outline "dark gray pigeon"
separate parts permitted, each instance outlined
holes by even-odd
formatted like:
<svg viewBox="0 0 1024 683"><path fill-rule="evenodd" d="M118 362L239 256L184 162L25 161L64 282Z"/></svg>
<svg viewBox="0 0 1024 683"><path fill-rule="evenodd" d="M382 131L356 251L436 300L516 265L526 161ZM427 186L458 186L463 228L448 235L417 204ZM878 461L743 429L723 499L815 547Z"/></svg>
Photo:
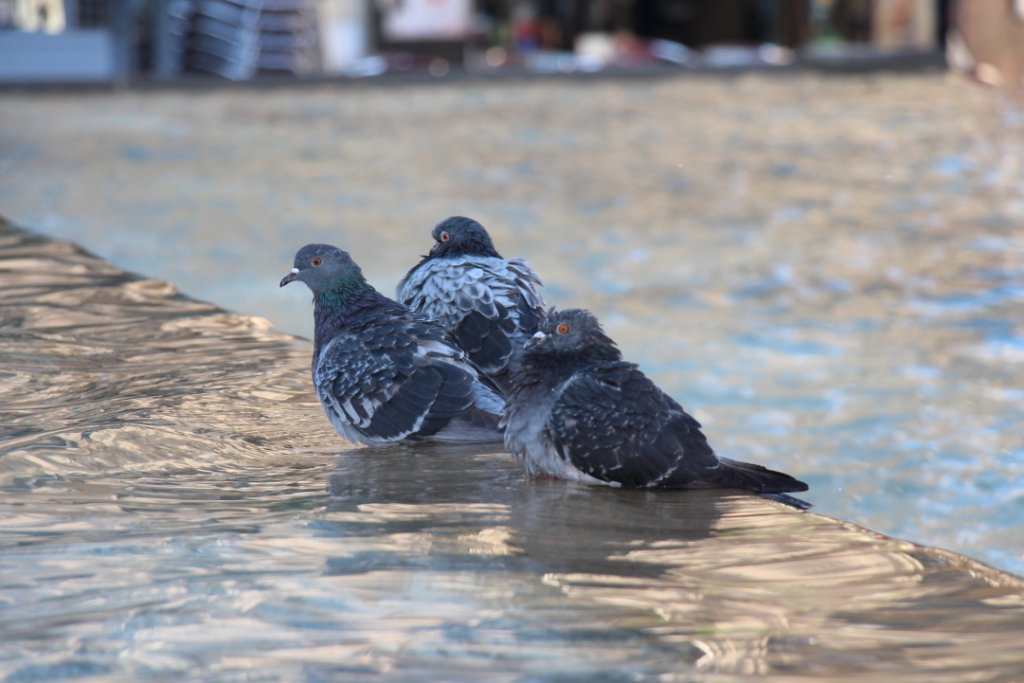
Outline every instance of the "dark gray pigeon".
<svg viewBox="0 0 1024 683"><path fill-rule="evenodd" d="M513 373L504 416L506 448L524 461L528 473L582 481L586 483L637 488L736 488L763 494L807 490L807 485L787 475L753 464L717 457L700 429L701 425L632 364L622 360L620 352L590 312L576 309L550 313L526 346L517 369Z"/></svg>
<svg viewBox="0 0 1024 683"><path fill-rule="evenodd" d="M504 403L493 384L479 373L443 326L380 294L368 283L348 253L330 245L310 244L297 251L292 270L280 281L282 286L299 279L313 291L315 333L312 371L314 386L329 420L339 434L352 442L378 445L407 440L478 442L501 440L498 422Z"/></svg>
<svg viewBox="0 0 1024 683"><path fill-rule="evenodd" d="M459 344L476 364L503 388L506 384L510 364L536 329L544 310L544 301L540 291L541 279L522 259L505 259L497 252L487 231L478 221L454 215L439 223L431 232L435 242L428 255L409 271L396 288L399 302L440 322L451 330Z"/></svg>

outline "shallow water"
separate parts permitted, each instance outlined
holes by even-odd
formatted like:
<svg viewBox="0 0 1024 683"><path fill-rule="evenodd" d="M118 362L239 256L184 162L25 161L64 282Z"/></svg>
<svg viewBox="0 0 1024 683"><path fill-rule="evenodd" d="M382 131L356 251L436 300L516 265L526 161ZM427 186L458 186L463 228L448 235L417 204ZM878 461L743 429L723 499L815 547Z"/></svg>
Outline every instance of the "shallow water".
<svg viewBox="0 0 1024 683"><path fill-rule="evenodd" d="M549 304L594 309L626 354L704 423L711 442L722 455L767 465L809 480L814 510L914 541L951 549L1024 576L1024 439L1020 428L1024 370L1024 113L989 90L940 74L834 77L806 73L769 77L454 82L379 88L321 86L72 93L0 93L0 207L20 224L91 248L120 266L169 280L191 295L271 320L280 330L311 335L308 291L276 286L301 243L320 241L344 245L376 286L387 292L428 247L430 229L443 216L462 212L485 222L503 254L525 257L545 280Z"/></svg>
<svg viewBox="0 0 1024 683"><path fill-rule="evenodd" d="M130 276L66 243L48 241L2 226L0 238L0 681L234 680L786 680L1010 681L1024 677L1024 583L961 556L912 545L751 496L712 492L666 493L616 491L526 479L506 454L470 448L345 449L330 431L307 387L309 343L274 332L267 323L182 297L167 283Z"/></svg>

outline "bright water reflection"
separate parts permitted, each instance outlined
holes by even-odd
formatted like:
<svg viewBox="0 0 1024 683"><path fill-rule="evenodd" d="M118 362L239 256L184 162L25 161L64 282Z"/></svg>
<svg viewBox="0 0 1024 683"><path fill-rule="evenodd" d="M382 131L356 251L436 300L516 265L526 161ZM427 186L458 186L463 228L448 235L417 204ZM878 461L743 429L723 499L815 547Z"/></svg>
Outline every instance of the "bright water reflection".
<svg viewBox="0 0 1024 683"><path fill-rule="evenodd" d="M960 557L900 542L750 496L715 493L622 492L525 479L504 453L438 447L341 450L307 387L308 343L275 333L265 323L180 297L167 284L128 276L66 244L49 242L2 227L0 257L0 675L4 681L209 680L498 680L885 680L918 681L1009 680L1024 678L1024 586L1016 579Z"/></svg>

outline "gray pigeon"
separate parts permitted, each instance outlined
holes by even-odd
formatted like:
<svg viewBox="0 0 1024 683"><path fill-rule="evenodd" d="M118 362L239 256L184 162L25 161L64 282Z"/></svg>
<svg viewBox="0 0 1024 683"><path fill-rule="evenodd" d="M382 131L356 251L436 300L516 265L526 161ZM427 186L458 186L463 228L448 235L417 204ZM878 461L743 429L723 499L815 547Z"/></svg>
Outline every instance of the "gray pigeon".
<svg viewBox="0 0 1024 683"><path fill-rule="evenodd" d="M440 223L431 231L435 242L428 255L409 271L397 287L397 300L440 322L451 330L459 344L479 367L501 386L505 386L510 365L534 331L544 312L544 300L539 290L542 285L540 278L522 259L505 259L497 252L485 228L474 219L453 215Z"/></svg>
<svg viewBox="0 0 1024 683"><path fill-rule="evenodd" d="M581 481L586 483L637 488L735 488L764 494L807 490L807 485L787 475L753 464L717 457L700 429L701 425L632 364L624 361L614 342L605 335L595 316L586 311L576 309L550 313L526 346L517 369L513 373L504 416L506 448L524 461L528 473Z"/></svg>
<svg viewBox="0 0 1024 683"><path fill-rule="evenodd" d="M297 252L292 270L280 282L281 287L295 280L304 281L313 293L315 331L312 370L314 386L329 420L339 434L352 442L378 445L407 440L478 442L501 440L498 424L504 401L492 383L481 375L443 326L382 295L368 283L348 253L330 245L310 243Z"/></svg>

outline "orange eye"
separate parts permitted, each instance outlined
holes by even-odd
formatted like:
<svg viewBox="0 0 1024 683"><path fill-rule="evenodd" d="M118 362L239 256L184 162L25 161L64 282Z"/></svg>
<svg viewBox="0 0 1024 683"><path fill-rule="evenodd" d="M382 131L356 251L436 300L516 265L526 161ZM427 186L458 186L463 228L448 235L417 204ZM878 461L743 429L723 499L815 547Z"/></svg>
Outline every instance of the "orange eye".
<svg viewBox="0 0 1024 683"><path fill-rule="evenodd" d="M440 234L440 239L442 242L446 242L450 240L451 236L450 235L447 231L442 231Z"/></svg>
<svg viewBox="0 0 1024 683"><path fill-rule="evenodd" d="M568 333L570 329L569 325L565 323L562 323L557 326L556 331L559 334L563 335Z"/></svg>
<svg viewBox="0 0 1024 683"><path fill-rule="evenodd" d="M319 257L314 257L311 261L312 266L317 267L321 265L322 261L323 260Z"/></svg>

